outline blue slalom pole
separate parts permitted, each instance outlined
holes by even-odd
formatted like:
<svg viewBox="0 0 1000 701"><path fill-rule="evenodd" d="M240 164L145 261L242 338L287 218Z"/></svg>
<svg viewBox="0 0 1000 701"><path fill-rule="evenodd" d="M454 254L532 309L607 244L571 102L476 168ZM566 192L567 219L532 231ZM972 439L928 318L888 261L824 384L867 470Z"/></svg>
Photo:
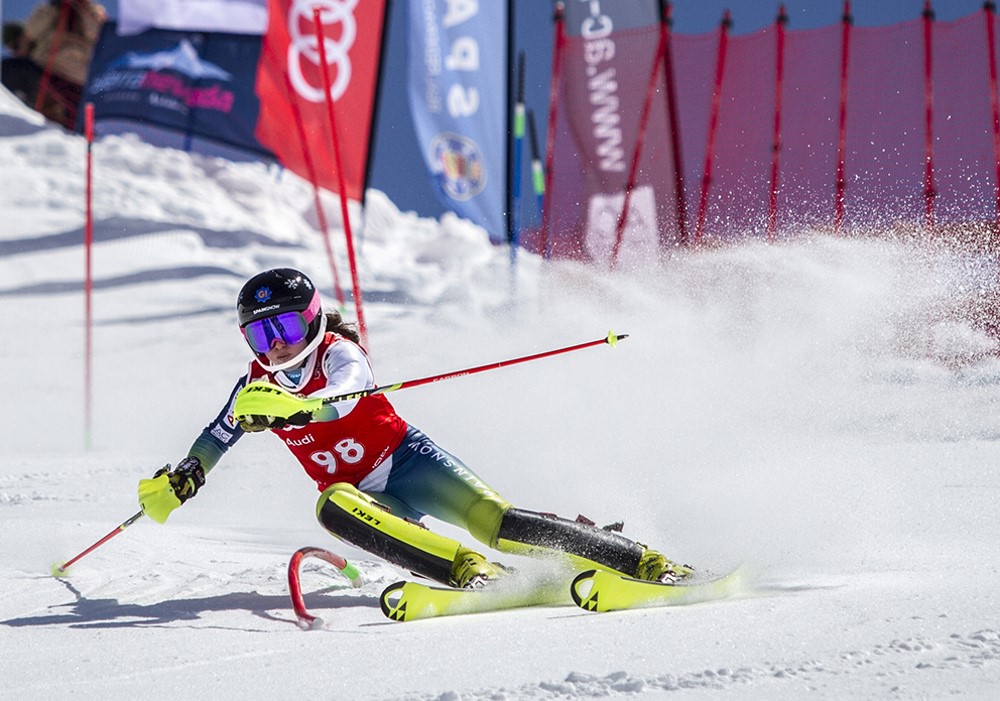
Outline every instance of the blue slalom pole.
<svg viewBox="0 0 1000 701"><path fill-rule="evenodd" d="M514 112L514 152L513 156L512 201L510 247L511 275L511 291L512 295L516 294L517 262L520 234L520 213L522 155L525 125L524 83L525 75L525 55L523 51L518 54L517 75L517 94Z"/></svg>
<svg viewBox="0 0 1000 701"><path fill-rule="evenodd" d="M527 118L529 130L531 152L533 189L536 196L539 221L543 220L543 215L545 188L544 168L541 159L533 110L527 110ZM547 240L545 244L544 259L548 260L551 256L551 243Z"/></svg>

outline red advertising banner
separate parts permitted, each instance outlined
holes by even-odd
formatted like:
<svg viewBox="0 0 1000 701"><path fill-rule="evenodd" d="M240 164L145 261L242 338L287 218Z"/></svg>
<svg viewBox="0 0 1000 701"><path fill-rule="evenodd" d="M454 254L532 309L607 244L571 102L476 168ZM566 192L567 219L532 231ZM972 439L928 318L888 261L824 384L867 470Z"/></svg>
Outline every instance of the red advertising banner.
<svg viewBox="0 0 1000 701"><path fill-rule="evenodd" d="M334 102L346 194L349 198L360 201L363 194L385 14L385 0L268 0L269 19L257 72L256 91L261 103L256 136L288 169L328 190L339 192L333 136L325 100L324 80L313 10L318 5L331 93Z"/></svg>

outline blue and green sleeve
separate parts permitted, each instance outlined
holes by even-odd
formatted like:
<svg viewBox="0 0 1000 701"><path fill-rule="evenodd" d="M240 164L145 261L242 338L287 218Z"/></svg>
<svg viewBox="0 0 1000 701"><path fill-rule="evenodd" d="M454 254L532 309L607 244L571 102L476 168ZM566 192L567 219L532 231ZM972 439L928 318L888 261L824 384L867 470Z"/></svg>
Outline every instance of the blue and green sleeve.
<svg viewBox="0 0 1000 701"><path fill-rule="evenodd" d="M231 392L228 402L214 420L207 425L189 449L188 456L198 458L206 475L219 462L224 454L245 434L235 420L233 413L233 406L237 394L247 383L246 377L241 377Z"/></svg>

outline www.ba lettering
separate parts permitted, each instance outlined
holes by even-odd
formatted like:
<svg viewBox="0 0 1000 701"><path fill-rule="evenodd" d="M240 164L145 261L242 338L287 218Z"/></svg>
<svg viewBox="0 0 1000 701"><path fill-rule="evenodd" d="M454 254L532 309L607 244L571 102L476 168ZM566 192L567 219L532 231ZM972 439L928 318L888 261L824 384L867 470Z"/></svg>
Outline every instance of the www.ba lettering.
<svg viewBox="0 0 1000 701"><path fill-rule="evenodd" d="M413 451L425 456L430 455L436 462L441 462L448 467L454 467L454 462L448 456L431 446L417 441L409 443L408 448Z"/></svg>

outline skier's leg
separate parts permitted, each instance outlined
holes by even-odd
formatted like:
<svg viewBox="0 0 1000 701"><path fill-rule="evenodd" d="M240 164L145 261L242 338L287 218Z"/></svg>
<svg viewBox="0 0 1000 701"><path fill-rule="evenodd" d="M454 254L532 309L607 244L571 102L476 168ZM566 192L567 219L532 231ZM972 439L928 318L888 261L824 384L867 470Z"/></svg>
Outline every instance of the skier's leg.
<svg viewBox="0 0 1000 701"><path fill-rule="evenodd" d="M476 539L494 549L512 554L568 558L571 567L582 570L596 568L612 569L629 576L653 580L673 580L689 576L691 569L671 562L660 553L613 532L555 516L514 508L453 455L446 461L412 459L405 463L405 469L394 469L385 492L373 495L379 499L385 499L398 513L396 493L406 500L400 507L413 510L418 518L426 513L467 530Z"/></svg>
<svg viewBox="0 0 1000 701"><path fill-rule="evenodd" d="M626 575L648 580L673 581L689 576L693 572L690 568L670 561L660 553L614 532L576 521L570 521L554 515L538 513L511 507L505 511L491 546L501 551L525 554L549 554L556 552L565 554L576 568L588 569L596 567L613 569Z"/></svg>
<svg viewBox="0 0 1000 701"><path fill-rule="evenodd" d="M377 499L386 501L395 512L419 519L427 515L466 530L479 541L488 545L492 544L504 513L511 505L457 457L444 450L418 430L411 428L401 446L393 453L391 470L383 484L368 485L363 481L359 487Z"/></svg>
<svg viewBox="0 0 1000 701"><path fill-rule="evenodd" d="M578 566L586 569L596 566L613 569L630 575L635 573L645 548L641 545L619 534L549 514L544 514L512 507L505 512L496 534L496 548L502 551L526 554L550 554L555 551L568 555Z"/></svg>
<svg viewBox="0 0 1000 701"><path fill-rule="evenodd" d="M659 553L613 532L557 517L515 508L456 457L443 450L421 432L411 429L403 443L393 455L393 467L385 484L379 485L375 498L397 503L411 512L407 515L419 518L426 514L465 529L479 541L499 551L525 555L566 556L575 569L606 568L644 579L677 579L690 575L691 569L672 562Z"/></svg>
<svg viewBox="0 0 1000 701"><path fill-rule="evenodd" d="M496 574L496 570L481 555L462 546L459 542L431 531L410 520L394 515L374 499L348 483L337 483L322 492L317 505L317 517L326 530L340 539L374 554L397 566L445 584L463 587L476 585Z"/></svg>

